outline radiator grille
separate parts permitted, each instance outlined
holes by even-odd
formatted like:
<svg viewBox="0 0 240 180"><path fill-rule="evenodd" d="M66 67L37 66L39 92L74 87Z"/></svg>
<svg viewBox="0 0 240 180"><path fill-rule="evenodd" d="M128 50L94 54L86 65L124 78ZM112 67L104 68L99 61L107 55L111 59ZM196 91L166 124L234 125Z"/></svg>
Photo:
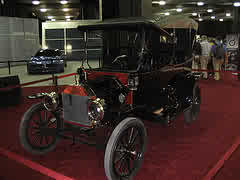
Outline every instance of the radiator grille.
<svg viewBox="0 0 240 180"><path fill-rule="evenodd" d="M88 117L88 100L89 100L88 96L84 96L74 95L70 94L62 93L63 106L64 118L65 121L68 121L81 124L81 125L90 126L91 126L91 123Z"/></svg>

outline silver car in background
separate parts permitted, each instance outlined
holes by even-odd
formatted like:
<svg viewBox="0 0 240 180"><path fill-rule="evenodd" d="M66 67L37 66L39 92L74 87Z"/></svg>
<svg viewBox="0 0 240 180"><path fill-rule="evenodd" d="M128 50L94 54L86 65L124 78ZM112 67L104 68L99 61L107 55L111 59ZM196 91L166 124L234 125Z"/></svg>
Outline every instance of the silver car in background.
<svg viewBox="0 0 240 180"><path fill-rule="evenodd" d="M27 71L29 74L40 73L57 73L64 72L64 67L66 67L66 65L65 56L63 52L57 49L41 49L33 56L32 56L31 60L27 62Z"/></svg>

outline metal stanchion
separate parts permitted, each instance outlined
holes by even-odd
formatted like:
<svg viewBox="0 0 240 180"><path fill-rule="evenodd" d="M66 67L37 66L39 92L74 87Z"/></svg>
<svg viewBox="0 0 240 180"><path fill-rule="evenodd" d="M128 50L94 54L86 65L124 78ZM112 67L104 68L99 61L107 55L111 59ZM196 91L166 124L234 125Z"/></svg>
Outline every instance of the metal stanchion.
<svg viewBox="0 0 240 180"><path fill-rule="evenodd" d="M53 84L55 87L55 91L58 92L58 77L53 74L52 75L53 80Z"/></svg>
<svg viewBox="0 0 240 180"><path fill-rule="evenodd" d="M10 61L7 61L8 63L9 74L11 74L10 65Z"/></svg>

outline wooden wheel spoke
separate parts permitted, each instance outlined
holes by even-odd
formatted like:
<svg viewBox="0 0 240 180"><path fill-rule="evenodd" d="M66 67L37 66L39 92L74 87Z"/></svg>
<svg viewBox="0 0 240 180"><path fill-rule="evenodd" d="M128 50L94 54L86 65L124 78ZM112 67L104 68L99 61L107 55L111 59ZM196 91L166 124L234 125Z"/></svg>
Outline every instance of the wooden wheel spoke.
<svg viewBox="0 0 240 180"><path fill-rule="evenodd" d="M134 131L134 128L132 126L130 133L128 144L131 144Z"/></svg>
<svg viewBox="0 0 240 180"><path fill-rule="evenodd" d="M33 119L33 122L37 125L39 126L40 124L40 122L36 121L38 120Z"/></svg>
<svg viewBox="0 0 240 180"><path fill-rule="evenodd" d="M39 122L41 123L42 122L41 111L38 111Z"/></svg>
<svg viewBox="0 0 240 180"><path fill-rule="evenodd" d="M42 145L43 141L43 136L40 136L40 145Z"/></svg>
<svg viewBox="0 0 240 180"><path fill-rule="evenodd" d="M125 175L127 168L127 159L128 158L124 159L123 166L123 172Z"/></svg>
<svg viewBox="0 0 240 180"><path fill-rule="evenodd" d="M125 151L122 149L116 149L115 151L118 153L123 153Z"/></svg>
<svg viewBox="0 0 240 180"><path fill-rule="evenodd" d="M33 131L35 132L31 132L31 135L37 136L41 133L38 131Z"/></svg>
<svg viewBox="0 0 240 180"><path fill-rule="evenodd" d="M47 122L47 113L48 112L44 111L44 121Z"/></svg>
<svg viewBox="0 0 240 180"><path fill-rule="evenodd" d="M39 126L33 126L32 129L37 130L39 130Z"/></svg>
<svg viewBox="0 0 240 180"><path fill-rule="evenodd" d="M138 132L137 130L136 133L133 139L129 145L131 146L129 147L132 147L134 143L135 143L139 133Z"/></svg>
<svg viewBox="0 0 240 180"><path fill-rule="evenodd" d="M54 124L56 124L56 121L52 122L53 121L49 121L48 126L49 127Z"/></svg>
<svg viewBox="0 0 240 180"><path fill-rule="evenodd" d="M49 142L48 136L45 136L45 141L47 145Z"/></svg>
<svg viewBox="0 0 240 180"><path fill-rule="evenodd" d="M130 158L129 156L127 159L127 167L128 173L129 175L131 171Z"/></svg>
<svg viewBox="0 0 240 180"><path fill-rule="evenodd" d="M122 160L126 155L127 154L122 154L124 155L121 155L118 159L114 161L114 164L116 164L120 162L121 160L122 162Z"/></svg>
<svg viewBox="0 0 240 180"><path fill-rule="evenodd" d="M123 174L124 170L123 172L124 164L125 159L123 159L125 158L121 159L119 169L119 172L120 170Z"/></svg>

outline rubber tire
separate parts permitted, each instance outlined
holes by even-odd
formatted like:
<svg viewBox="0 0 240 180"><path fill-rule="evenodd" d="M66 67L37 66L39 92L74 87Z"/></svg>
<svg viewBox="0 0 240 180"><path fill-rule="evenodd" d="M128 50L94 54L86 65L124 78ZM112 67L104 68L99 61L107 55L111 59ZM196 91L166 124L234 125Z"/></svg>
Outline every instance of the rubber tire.
<svg viewBox="0 0 240 180"><path fill-rule="evenodd" d="M33 148L29 142L28 143L27 136L27 128L28 122L32 119L30 119L33 113L34 113L40 109L44 107L42 103L39 103L32 105L25 113L22 118L21 123L20 121L19 132L20 143L25 150L32 154L37 155L42 155L52 151L56 148L56 146L60 139L58 138L60 137L56 137L55 141L47 148L41 150L39 149Z"/></svg>
<svg viewBox="0 0 240 180"><path fill-rule="evenodd" d="M114 155L113 150L114 150L119 138L123 132L127 129L132 126L139 126L142 131L144 137L143 154L142 158L138 164L138 166L131 175L128 179L132 179L140 168L144 158L144 154L146 150L147 138L147 134L146 129L143 123L140 119L133 117L128 117L122 121L116 126L109 139L107 145L105 152L104 163L105 174L106 174L108 180L118 180L119 178L118 176L117 178L112 167L113 153Z"/></svg>
<svg viewBox="0 0 240 180"><path fill-rule="evenodd" d="M201 102L201 94L200 96L199 103L197 104L192 104L192 106L184 112L184 120L186 124L190 124L194 121L197 120L200 110ZM196 87L193 90L193 99L195 99L196 93L196 91L200 91L200 88L198 86L194 86Z"/></svg>

